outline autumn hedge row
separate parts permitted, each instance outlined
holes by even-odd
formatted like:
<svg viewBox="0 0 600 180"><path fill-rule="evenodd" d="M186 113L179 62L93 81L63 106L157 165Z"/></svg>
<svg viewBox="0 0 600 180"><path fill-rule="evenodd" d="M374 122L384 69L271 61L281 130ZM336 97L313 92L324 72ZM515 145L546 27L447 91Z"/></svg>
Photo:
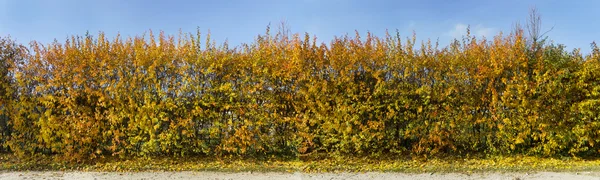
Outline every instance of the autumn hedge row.
<svg viewBox="0 0 600 180"><path fill-rule="evenodd" d="M380 38L372 35L336 38L328 45L316 43L316 37L269 33L265 34L257 37L255 42L231 48L225 44L217 46L207 37L202 39L200 34L181 34L177 37L152 34L124 39L119 37L109 40L103 34L72 37L64 42L41 45L34 42L27 48L7 38L0 40L0 142L3 151L20 155L53 154L71 158L95 158L101 156L205 155L212 156L235 155L275 155L308 156L314 153L327 153L333 156L353 155L424 154L520 154L554 156L600 156L600 51L594 44L590 55L583 55L577 51L568 52L563 46L548 43L532 42L519 30L507 35L499 35L489 40L481 40L468 36L442 48L427 42L415 47L415 39L390 35Z"/></svg>

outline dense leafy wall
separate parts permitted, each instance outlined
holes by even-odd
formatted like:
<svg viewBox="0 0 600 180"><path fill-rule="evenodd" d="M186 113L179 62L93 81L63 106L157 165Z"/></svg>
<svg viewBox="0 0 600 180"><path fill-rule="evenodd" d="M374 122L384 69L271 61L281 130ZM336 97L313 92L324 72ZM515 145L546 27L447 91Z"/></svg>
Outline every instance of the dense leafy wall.
<svg viewBox="0 0 600 180"><path fill-rule="evenodd" d="M254 43L230 49L226 44L216 47L208 38L202 39L199 34L182 34L177 37L151 34L145 37L107 39L102 33L97 36L72 37L63 43L56 42L45 46L34 43L27 49L4 37L0 43L0 97L0 142L5 150L22 155L37 153L62 155L69 158L94 158L108 155L133 156L164 155L282 155L301 156L324 151L334 156L351 154L360 155L459 153L554 155L598 155L600 137L600 53L595 45L590 55L583 56L576 51L568 53L563 46L550 44L534 47L519 30L509 35L499 35L491 40L481 40L468 36L444 48L427 42L415 48L415 40L390 35L380 38L373 35L335 38L329 45L316 44L316 37L280 34L272 35L268 30L266 35L258 36Z"/></svg>

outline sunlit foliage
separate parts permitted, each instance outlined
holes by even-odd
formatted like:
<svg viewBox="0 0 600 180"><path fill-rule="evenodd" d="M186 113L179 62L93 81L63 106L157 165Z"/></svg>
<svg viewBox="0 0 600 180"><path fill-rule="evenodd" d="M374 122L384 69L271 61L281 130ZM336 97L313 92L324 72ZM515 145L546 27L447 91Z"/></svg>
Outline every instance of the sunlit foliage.
<svg viewBox="0 0 600 180"><path fill-rule="evenodd" d="M331 156L357 155L362 156L464 154L520 154L550 156L594 156L600 153L600 52L594 44L591 54L584 56L577 51L569 52L562 45L545 44L539 48L530 48L521 30L488 39L478 39L469 35L454 41L448 47L438 47L437 43L425 42L418 47L414 37L404 38L397 34L377 37L369 33L336 38L329 44L318 44L315 36L280 32L273 34L268 28L266 34L258 36L254 42L232 48L225 44L217 46L206 33L202 38L201 33L172 36L150 32L146 36L108 38L102 33L97 35L73 36L65 41L43 45L33 42L27 49L4 37L0 42L0 142L4 149L19 155L40 154L55 154L68 159L92 159L104 156L173 156L204 155L220 157L229 155L252 156L282 155L297 157L327 152Z"/></svg>

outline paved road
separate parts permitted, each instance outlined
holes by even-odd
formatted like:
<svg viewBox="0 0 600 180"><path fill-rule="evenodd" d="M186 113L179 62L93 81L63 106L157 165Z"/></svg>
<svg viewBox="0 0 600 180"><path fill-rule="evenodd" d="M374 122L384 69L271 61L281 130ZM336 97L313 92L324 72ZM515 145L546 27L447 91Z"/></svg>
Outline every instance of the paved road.
<svg viewBox="0 0 600 180"><path fill-rule="evenodd" d="M105 179L112 180L136 180L167 179L187 179L210 180L234 180L238 179L251 180L265 179L272 180L282 179L291 180L310 180L344 180L367 179L389 179L408 180L439 179L458 180L469 179L476 180L480 179L509 180L532 180L537 179L550 180L554 179L559 180L600 180L600 172L562 172L518 173L496 173L474 174L469 175L456 173L442 174L433 173L417 174L393 173L321 173L317 174L297 173L252 173L248 172L238 173L210 172L146 172L126 173L104 172L6 172L0 172L0 180L34 179L47 180L59 179L88 180L101 180Z"/></svg>

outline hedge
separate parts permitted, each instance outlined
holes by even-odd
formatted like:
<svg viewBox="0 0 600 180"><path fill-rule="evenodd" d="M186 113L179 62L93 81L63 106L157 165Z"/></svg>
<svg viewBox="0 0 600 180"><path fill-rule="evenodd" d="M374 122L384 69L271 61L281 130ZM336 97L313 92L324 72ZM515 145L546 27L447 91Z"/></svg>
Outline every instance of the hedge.
<svg viewBox="0 0 600 180"><path fill-rule="evenodd" d="M514 154L552 156L600 156L600 50L593 44L591 53L584 55L577 50L568 52L563 45L532 42L519 29L507 35L500 34L490 40L476 38L468 35L443 48L428 41L416 46L415 37L409 38L387 34L381 38L371 34L339 37L326 44L318 44L315 36L281 33L271 34L268 29L266 34L258 36L253 43L230 47L225 43L218 46L208 37L202 38L200 33L169 36L163 34L109 39L102 32L97 35L73 36L62 43L56 42L44 46L33 41L28 49L4 36L0 42L0 142L3 151L20 155L42 154L55 155L72 159L93 159L106 156L187 156L193 155L222 156L265 156L278 155L298 157L320 152L335 156L356 155L360 156L462 154Z"/></svg>

